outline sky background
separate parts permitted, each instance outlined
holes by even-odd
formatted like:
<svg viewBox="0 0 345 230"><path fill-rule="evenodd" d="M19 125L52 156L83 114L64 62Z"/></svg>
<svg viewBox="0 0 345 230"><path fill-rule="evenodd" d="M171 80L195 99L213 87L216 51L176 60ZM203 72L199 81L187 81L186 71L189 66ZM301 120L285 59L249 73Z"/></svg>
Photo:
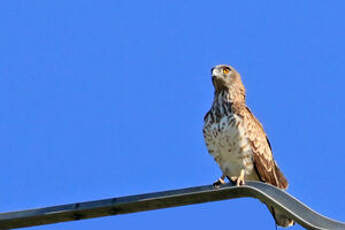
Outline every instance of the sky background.
<svg viewBox="0 0 345 230"><path fill-rule="evenodd" d="M288 192L322 214L345 222L344 141L345 115L345 41L344 1L190 1L186 0L166 1L100 1L78 0L70 1L6 0L0 2L0 148L2 157L0 171L0 212L42 207L84 201L210 184L220 176L221 172L211 156L207 152L202 135L203 117L210 107L213 97L213 89L210 77L210 68L217 64L231 64L240 72L247 90L247 103L263 124L271 142L276 160L291 184ZM234 229L274 229L274 221L265 206L255 199L239 199L154 211L36 227L28 229L177 229L208 229L220 226L230 226ZM299 225L290 229L302 229Z"/></svg>

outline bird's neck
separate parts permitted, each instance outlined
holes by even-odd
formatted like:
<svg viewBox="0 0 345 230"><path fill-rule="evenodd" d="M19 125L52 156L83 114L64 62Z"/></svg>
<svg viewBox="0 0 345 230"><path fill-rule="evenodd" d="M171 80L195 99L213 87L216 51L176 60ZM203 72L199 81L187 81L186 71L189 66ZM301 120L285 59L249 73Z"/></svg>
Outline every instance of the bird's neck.
<svg viewBox="0 0 345 230"><path fill-rule="evenodd" d="M245 105L245 101L243 96L241 101L237 99L242 97L234 97L228 89L225 89L220 91L216 91L215 94L212 106L210 110L206 115L204 119L205 119L206 124L207 123L211 121L211 123L215 122L219 122L222 117L232 115L230 114L238 113Z"/></svg>
<svg viewBox="0 0 345 230"><path fill-rule="evenodd" d="M215 91L215 94L213 103L213 107L220 107L226 105L238 104L238 105L242 104L245 105L245 93L244 91L237 88L232 88L228 89L223 89L219 91Z"/></svg>

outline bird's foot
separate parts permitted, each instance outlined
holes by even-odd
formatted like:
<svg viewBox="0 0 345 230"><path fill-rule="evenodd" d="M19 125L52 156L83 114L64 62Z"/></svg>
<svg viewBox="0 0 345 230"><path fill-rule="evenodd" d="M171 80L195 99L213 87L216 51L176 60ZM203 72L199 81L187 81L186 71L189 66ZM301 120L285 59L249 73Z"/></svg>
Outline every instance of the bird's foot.
<svg viewBox="0 0 345 230"><path fill-rule="evenodd" d="M215 188L219 188L221 184L222 185L227 183L224 181L224 178L226 177L223 176L221 177L217 180L217 181L213 183L213 185Z"/></svg>
<svg viewBox="0 0 345 230"><path fill-rule="evenodd" d="M246 172L242 169L239 177L231 177L231 181L234 182L236 182L236 186L244 185L245 183L245 178L244 180L245 173Z"/></svg>
<svg viewBox="0 0 345 230"><path fill-rule="evenodd" d="M237 187L238 186L246 184L245 183L245 182L244 178L239 177L236 182Z"/></svg>

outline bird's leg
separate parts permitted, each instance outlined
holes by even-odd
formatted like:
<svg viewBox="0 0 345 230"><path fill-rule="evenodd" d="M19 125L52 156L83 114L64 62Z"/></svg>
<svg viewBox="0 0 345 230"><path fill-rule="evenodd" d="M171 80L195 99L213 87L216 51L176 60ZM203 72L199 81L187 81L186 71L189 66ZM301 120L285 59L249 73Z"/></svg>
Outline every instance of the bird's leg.
<svg viewBox="0 0 345 230"><path fill-rule="evenodd" d="M238 176L234 176L230 178L233 183L237 182L236 183L237 187L238 186L246 184L245 183L244 177L245 175L245 171L243 168L240 173L240 176L236 177Z"/></svg>
<svg viewBox="0 0 345 230"><path fill-rule="evenodd" d="M240 175L237 179L236 184L238 186L246 184L245 183L244 177L245 175L245 171L246 170L242 169Z"/></svg>
<svg viewBox="0 0 345 230"><path fill-rule="evenodd" d="M213 183L213 185L215 188L219 188L220 185L225 184L225 181L224 180L226 176L223 174L217 181Z"/></svg>

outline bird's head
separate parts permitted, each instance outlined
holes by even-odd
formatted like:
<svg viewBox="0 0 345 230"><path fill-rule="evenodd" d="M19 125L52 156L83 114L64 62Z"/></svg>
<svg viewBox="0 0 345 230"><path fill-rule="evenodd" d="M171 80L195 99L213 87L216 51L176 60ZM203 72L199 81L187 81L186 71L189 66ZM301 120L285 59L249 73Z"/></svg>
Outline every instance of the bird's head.
<svg viewBox="0 0 345 230"><path fill-rule="evenodd" d="M245 97L245 89L241 80L241 76L240 75L232 66L228 65L217 65L211 69L212 81L213 85L217 94L223 90L229 91L234 97L238 96L242 96Z"/></svg>

